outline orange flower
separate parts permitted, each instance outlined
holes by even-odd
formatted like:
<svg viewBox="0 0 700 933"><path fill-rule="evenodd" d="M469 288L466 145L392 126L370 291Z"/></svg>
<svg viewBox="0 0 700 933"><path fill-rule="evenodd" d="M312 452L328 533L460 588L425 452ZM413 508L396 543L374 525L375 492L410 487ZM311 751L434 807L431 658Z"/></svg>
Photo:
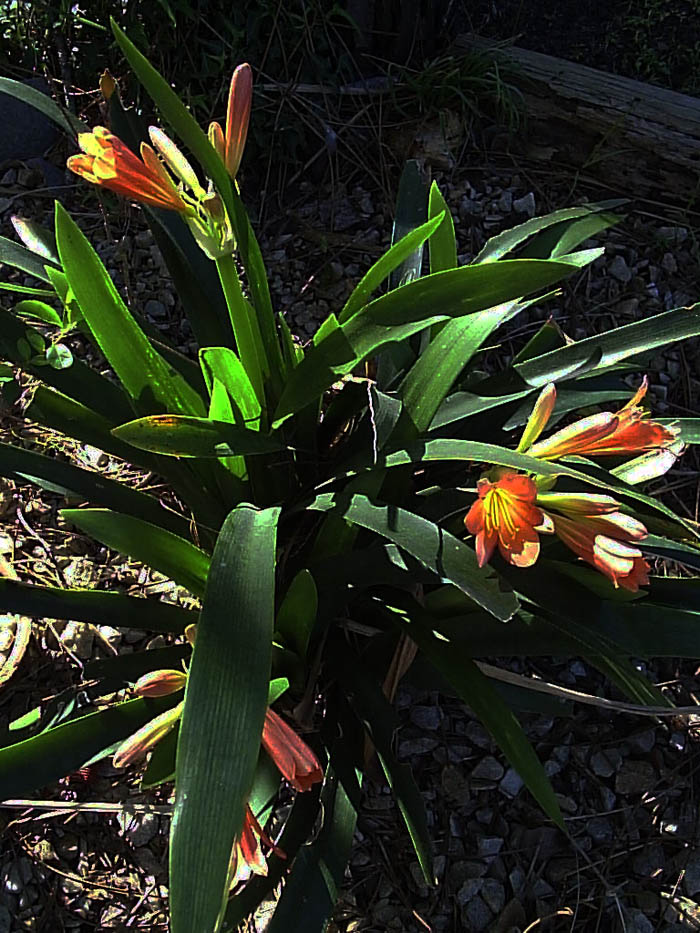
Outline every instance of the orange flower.
<svg viewBox="0 0 700 933"><path fill-rule="evenodd" d="M246 140L252 100L252 71L249 64L243 63L235 69L230 83L225 134L218 122L212 122L209 127L209 140L222 159L231 178L235 178L239 168Z"/></svg>
<svg viewBox="0 0 700 933"><path fill-rule="evenodd" d="M275 845L265 833L254 816L249 806L246 806L243 825L240 838L234 844L231 862L231 888L247 881L254 874L266 876L268 872L267 863L262 851L261 841L280 857L285 858L285 853Z"/></svg>
<svg viewBox="0 0 700 933"><path fill-rule="evenodd" d="M647 528L636 519L619 511L619 503L607 495L550 494L539 496L538 503L557 510L552 516L555 534L582 559L589 563L608 577L616 588L621 587L636 592L640 586L648 583L649 566L641 551L629 543L639 541L647 537Z"/></svg>
<svg viewBox="0 0 700 933"><path fill-rule="evenodd" d="M677 441L678 429L668 427L647 418L647 413L639 404L648 390L648 380L645 376L640 387L630 401L616 413L605 412L584 418L560 430L547 439L534 444L527 451L528 455L544 459L554 459L571 454L582 455L623 455L668 447ZM543 391L551 394L553 388L550 384Z"/></svg>
<svg viewBox="0 0 700 933"><path fill-rule="evenodd" d="M187 214L193 211L184 200L168 173L152 148L145 143L141 144L141 160L117 137L104 127L96 126L92 132L79 134L78 139L82 154L71 156L66 164L70 170L91 182L148 205Z"/></svg>
<svg viewBox="0 0 700 933"><path fill-rule="evenodd" d="M514 566L530 567L537 559L540 549L538 531L548 532L552 530L551 519L535 504L537 488L533 480L524 475L506 471L495 483L484 477L478 483L479 498L473 503L465 518L465 524L468 531L476 536L475 543L479 566L483 566L490 560L497 544L501 555Z"/></svg>
<svg viewBox="0 0 700 933"><path fill-rule="evenodd" d="M276 712L268 707L262 733L262 744L278 769L294 788L301 791L309 790L314 783L323 779L323 773L317 758L305 742L284 721Z"/></svg>

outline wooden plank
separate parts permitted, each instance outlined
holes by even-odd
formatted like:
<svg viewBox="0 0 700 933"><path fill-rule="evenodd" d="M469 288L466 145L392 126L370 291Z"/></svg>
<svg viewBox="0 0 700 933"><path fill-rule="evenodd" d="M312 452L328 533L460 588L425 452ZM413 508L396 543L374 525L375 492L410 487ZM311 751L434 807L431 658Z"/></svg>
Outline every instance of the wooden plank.
<svg viewBox="0 0 700 933"><path fill-rule="evenodd" d="M624 195L636 195L690 204L700 196L700 99L692 97L540 53L512 46L498 50L495 54L498 60L512 67L514 74L509 79L522 92L526 113L526 126L515 134L496 134L497 146L507 141L509 150L535 159L567 165L601 179ZM486 40L465 34L456 40L456 50L471 51L490 47Z"/></svg>

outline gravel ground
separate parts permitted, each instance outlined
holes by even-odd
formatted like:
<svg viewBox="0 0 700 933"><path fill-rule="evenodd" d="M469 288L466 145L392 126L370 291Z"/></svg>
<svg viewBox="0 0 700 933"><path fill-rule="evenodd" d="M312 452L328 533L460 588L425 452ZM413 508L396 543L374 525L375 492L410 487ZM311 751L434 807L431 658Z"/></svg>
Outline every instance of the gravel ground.
<svg viewBox="0 0 700 933"><path fill-rule="evenodd" d="M553 782L571 834L569 841L549 824L466 707L447 697L402 687L397 700L402 726L397 738L398 757L412 764L425 798L437 857L438 888L427 890L387 789L368 782L346 885L335 917L337 931L424 931L625 930L631 933L700 929L700 852L697 848L697 722L643 720L578 705L567 718L528 713L525 724ZM0 809L0 932L133 929L165 930L167 818L159 811L137 814L90 812L78 807L67 812ZM575 339L690 302L698 291L700 253L693 229L696 217L652 204L631 203L624 223L596 237L606 254L547 304L525 313L500 352L511 353L550 315ZM392 208L378 189L302 182L283 212L267 209L262 239L276 305L284 310L294 332L305 341L389 242ZM0 503L0 549L22 580L113 587L181 602L188 597L172 584L62 528L56 519L59 498L5 482ZM588 189L564 173L546 178L522 164L476 168L459 165L438 180L454 212L462 259L469 260L490 235L530 216L590 199L627 194ZM107 227L94 199L66 191L69 207L135 304L178 346L191 351L191 337L138 210L124 205ZM19 671L0 694L0 717L15 716L44 696L80 679L89 660L165 643L144 633L41 621ZM650 375L657 410L669 415L696 412L700 377L695 346L688 343L655 360ZM92 801L164 804L168 792L140 794L135 773L127 780L103 762L85 779L77 775L41 792L41 798L76 805ZM0 214L4 235L11 236L9 213L45 217L52 202L35 170L15 164L0 174ZM580 661L539 660L526 664L511 658L498 663L594 694L606 692L603 682ZM673 507L697 520L697 461L692 451L658 486ZM682 704L694 703L695 666L668 661L648 667L649 676ZM3 436L51 447L57 441L46 432L27 432L9 410L0 425ZM104 472L120 467L95 449L73 447L68 453Z"/></svg>

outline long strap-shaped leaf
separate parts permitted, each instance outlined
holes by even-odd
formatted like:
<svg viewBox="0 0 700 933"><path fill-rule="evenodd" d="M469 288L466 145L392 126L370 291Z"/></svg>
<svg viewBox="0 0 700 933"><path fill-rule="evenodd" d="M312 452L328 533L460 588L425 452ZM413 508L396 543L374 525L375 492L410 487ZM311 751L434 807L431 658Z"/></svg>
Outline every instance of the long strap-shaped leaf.
<svg viewBox="0 0 700 933"><path fill-rule="evenodd" d="M31 585L8 579L0 579L0 610L7 612L18 613L39 618L43 617L142 629L149 631L182 633L188 625L197 621L199 613L151 598L141 598L111 591L68 589Z"/></svg>
<svg viewBox="0 0 700 933"><path fill-rule="evenodd" d="M196 393L181 375L171 368L153 347L127 308L97 254L75 223L60 204L56 201L56 235L58 251L68 280L86 321L97 343L129 394L145 414L157 409L185 414L205 415L204 400Z"/></svg>
<svg viewBox="0 0 700 933"><path fill-rule="evenodd" d="M521 378L530 386L537 387L568 376L586 366L593 370L607 367L640 353L700 334L700 303L691 307L672 310L574 343L518 364L514 368Z"/></svg>
<svg viewBox="0 0 700 933"><path fill-rule="evenodd" d="M104 477L96 471L80 468L55 458L7 444L0 443L0 475L22 482L34 482L42 488L88 501L116 511L138 516L152 524L161 526L179 535L189 535L189 522L172 510L164 507L153 497L128 487L121 483Z"/></svg>
<svg viewBox="0 0 700 933"><path fill-rule="evenodd" d="M234 839L239 835L258 759L262 727L267 704L274 616L274 580L276 529L280 509L259 510L243 504L235 508L224 522L214 552L189 673L177 753L176 798L171 834L170 863L171 933L212 933L218 926L227 891L229 863Z"/></svg>
<svg viewBox="0 0 700 933"><path fill-rule="evenodd" d="M204 592L210 560L209 556L186 539L130 515L125 515L105 509L62 509L61 516L106 545L147 564L184 586L192 593L199 596Z"/></svg>

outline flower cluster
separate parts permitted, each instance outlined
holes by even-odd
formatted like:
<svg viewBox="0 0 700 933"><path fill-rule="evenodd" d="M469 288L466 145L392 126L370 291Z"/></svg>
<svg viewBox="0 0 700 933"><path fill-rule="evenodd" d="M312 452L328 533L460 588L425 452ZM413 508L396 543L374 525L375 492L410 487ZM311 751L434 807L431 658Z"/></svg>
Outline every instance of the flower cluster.
<svg viewBox="0 0 700 933"><path fill-rule="evenodd" d="M465 516L465 526L474 536L479 566L485 566L497 548L505 560L517 567L530 567L540 555L540 533L554 534L581 559L592 565L610 579L614 586L636 591L648 581L649 566L636 544L647 536L647 530L641 522L623 512L621 504L608 495L545 492L548 483L538 476L533 477L504 468L495 468L477 482L478 497ZM542 441L537 441L552 413L556 399L555 385L548 385L541 393L517 449L539 459L552 460L568 455L591 456L642 454L653 459L645 460L645 478L660 475L669 468L682 451L677 429L649 420L640 404L648 388L646 377L632 399L616 413L605 412L581 419Z"/></svg>
<svg viewBox="0 0 700 933"><path fill-rule="evenodd" d="M235 246L231 223L219 195L211 182L205 191L188 160L171 139L156 126L148 127L151 144L141 143L140 158L120 139L103 126L96 126L92 132L79 134L78 139L81 153L70 157L66 165L73 172L91 182L147 205L180 213L200 246L212 260L231 254ZM232 179L236 176L245 146L252 96L252 73L249 65L244 64L235 69L230 86L225 134L218 123L211 123L208 137Z"/></svg>

